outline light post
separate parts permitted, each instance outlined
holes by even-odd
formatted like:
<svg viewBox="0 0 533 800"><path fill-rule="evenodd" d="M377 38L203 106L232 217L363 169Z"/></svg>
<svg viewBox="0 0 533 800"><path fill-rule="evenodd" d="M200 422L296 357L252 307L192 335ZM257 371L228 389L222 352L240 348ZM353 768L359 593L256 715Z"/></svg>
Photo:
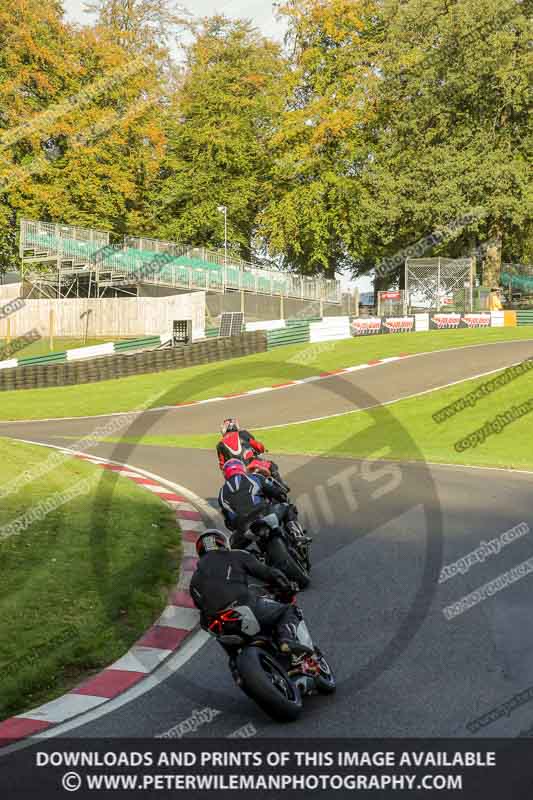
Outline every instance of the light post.
<svg viewBox="0 0 533 800"><path fill-rule="evenodd" d="M225 253L224 261L225 267L227 264L227 208L225 205L221 205L216 208L219 212L224 214L224 255Z"/></svg>

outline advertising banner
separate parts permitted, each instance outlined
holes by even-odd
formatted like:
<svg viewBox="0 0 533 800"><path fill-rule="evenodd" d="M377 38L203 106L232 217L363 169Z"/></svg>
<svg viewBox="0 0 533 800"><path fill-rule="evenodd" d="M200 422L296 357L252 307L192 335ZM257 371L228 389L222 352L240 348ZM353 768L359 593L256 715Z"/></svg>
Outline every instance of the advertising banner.
<svg viewBox="0 0 533 800"><path fill-rule="evenodd" d="M430 317L430 329L452 329L460 327L461 319L461 315L458 313L451 313L442 313L432 314Z"/></svg>
<svg viewBox="0 0 533 800"><path fill-rule="evenodd" d="M399 301L401 298L401 293L398 289L397 291L381 291L380 296L382 300L395 300Z"/></svg>
<svg viewBox="0 0 533 800"><path fill-rule="evenodd" d="M403 317L384 317L382 323L382 333L404 333L413 331L414 327L414 316L405 316Z"/></svg>
<svg viewBox="0 0 533 800"><path fill-rule="evenodd" d="M431 315L430 320L430 329L437 329L472 328L490 327L491 323L491 317L490 313L470 313L462 314L451 312L449 313L439 313Z"/></svg>
<svg viewBox="0 0 533 800"><path fill-rule="evenodd" d="M473 328L486 327L490 327L491 323L491 313L472 313L470 314L464 314L462 317L461 322L464 323L464 327Z"/></svg>
<svg viewBox="0 0 533 800"><path fill-rule="evenodd" d="M356 336L376 334L382 333L382 321L380 317L364 317L360 318L357 318L352 321L351 326L352 335Z"/></svg>

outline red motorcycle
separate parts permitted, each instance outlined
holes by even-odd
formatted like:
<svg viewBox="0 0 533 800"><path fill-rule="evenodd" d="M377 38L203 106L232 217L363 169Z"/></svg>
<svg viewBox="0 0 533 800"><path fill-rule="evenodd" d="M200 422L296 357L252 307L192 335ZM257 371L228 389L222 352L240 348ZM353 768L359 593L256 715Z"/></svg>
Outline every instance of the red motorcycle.
<svg viewBox="0 0 533 800"><path fill-rule="evenodd" d="M243 460L249 474L260 474L267 478L272 478L271 468L273 462L266 459L262 454L258 454L251 449L244 452ZM283 488L286 492L290 492L290 488L285 482L278 473L278 475L275 479Z"/></svg>

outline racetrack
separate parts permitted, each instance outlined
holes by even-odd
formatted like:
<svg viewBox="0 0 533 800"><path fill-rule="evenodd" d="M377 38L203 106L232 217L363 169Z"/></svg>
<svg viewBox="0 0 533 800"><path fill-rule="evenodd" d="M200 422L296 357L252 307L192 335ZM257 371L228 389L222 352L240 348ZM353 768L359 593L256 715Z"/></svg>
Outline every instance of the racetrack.
<svg viewBox="0 0 533 800"><path fill-rule="evenodd" d="M314 534L312 587L299 596L312 633L334 666L339 684L336 696L307 699L300 721L284 727L271 722L233 685L222 650L213 642L205 643L175 672L168 663L159 669L162 680L148 692L133 691L106 705L98 717L70 729L72 736L158 736L206 706L220 713L197 730L196 736L225 736L250 723L259 736L454 736L470 736L465 724L529 686L533 659L533 634L530 623L531 577L526 577L452 620L445 619L442 608L533 555L533 533L526 535L463 574L438 585L440 569L524 520L532 526L530 474L497 470L378 462L374 452L363 462L334 458L284 457L276 458L298 504L308 504ZM147 414L130 424L126 435L191 433L215 431L223 416L237 415L246 427L294 422L383 403L513 364L533 355L533 342L518 341L436 352L317 382L257 395ZM136 445L99 443L92 452L141 467L187 487L213 504L221 481L213 453ZM87 436L107 418L1 424L0 434L60 445L60 436ZM484 728L480 735L514 735L533 724L533 709L525 705Z"/></svg>

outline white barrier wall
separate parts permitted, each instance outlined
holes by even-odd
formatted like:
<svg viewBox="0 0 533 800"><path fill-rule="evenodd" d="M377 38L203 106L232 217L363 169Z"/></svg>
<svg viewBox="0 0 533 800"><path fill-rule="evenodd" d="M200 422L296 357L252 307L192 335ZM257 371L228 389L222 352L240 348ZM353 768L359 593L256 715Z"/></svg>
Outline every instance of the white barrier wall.
<svg viewBox="0 0 533 800"><path fill-rule="evenodd" d="M93 358L99 356L114 354L114 344L112 342L90 347L75 348L67 351L67 361L76 360L87 358Z"/></svg>
<svg viewBox="0 0 533 800"><path fill-rule="evenodd" d="M322 321L310 323L309 329L310 333L310 342L317 342L351 338L350 324L350 320L348 316L344 317L325 317Z"/></svg>
<svg viewBox="0 0 533 800"><path fill-rule="evenodd" d="M92 338L109 337L138 337L165 334L172 330L173 320L192 320L193 342L205 337L205 292L194 293L161 297L150 297L47 299L27 300L22 308L10 315L11 337L21 336L33 329L37 329L44 336L50 335L51 311L53 315L54 336L84 336L87 327L87 335ZM0 339L7 335L7 318L0 319Z"/></svg>
<svg viewBox="0 0 533 800"><path fill-rule="evenodd" d="M414 313L415 321L415 331L429 331L429 313Z"/></svg>
<svg viewBox="0 0 533 800"><path fill-rule="evenodd" d="M19 282L16 283L0 284L0 305L3 305L7 301L20 296L22 288L22 284Z"/></svg>
<svg viewBox="0 0 533 800"><path fill-rule="evenodd" d="M491 321L491 327L504 327L504 311L502 310L500 311L490 311Z"/></svg>
<svg viewBox="0 0 533 800"><path fill-rule="evenodd" d="M274 330L284 328L286 327L286 321L281 319L277 320L270 320L253 322L245 324L245 329L248 333L250 331L265 330Z"/></svg>

